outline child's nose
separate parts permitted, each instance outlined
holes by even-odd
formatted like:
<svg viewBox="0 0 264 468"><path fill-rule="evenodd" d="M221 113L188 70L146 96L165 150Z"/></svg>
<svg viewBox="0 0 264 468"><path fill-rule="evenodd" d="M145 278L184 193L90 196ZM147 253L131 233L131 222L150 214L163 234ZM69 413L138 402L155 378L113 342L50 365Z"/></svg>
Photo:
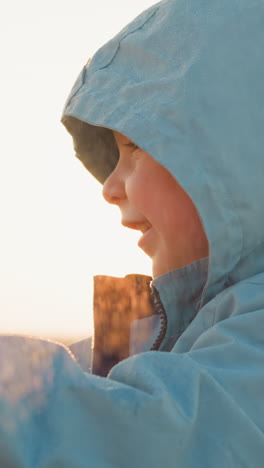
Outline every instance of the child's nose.
<svg viewBox="0 0 264 468"><path fill-rule="evenodd" d="M118 165L114 170L109 176L104 183L103 188L103 196L108 203L113 204L119 205L120 201L127 197L126 196L124 185L124 182L120 176L118 169Z"/></svg>

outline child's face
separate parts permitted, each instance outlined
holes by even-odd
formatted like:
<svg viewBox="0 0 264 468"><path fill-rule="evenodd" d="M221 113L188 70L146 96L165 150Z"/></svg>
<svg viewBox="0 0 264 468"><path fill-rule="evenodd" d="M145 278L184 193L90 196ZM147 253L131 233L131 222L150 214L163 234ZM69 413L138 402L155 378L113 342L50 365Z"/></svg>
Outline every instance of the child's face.
<svg viewBox="0 0 264 468"><path fill-rule="evenodd" d="M117 132L113 132L119 149L119 160L117 166L105 182L103 189L103 194L107 202L117 205L120 209L122 217L122 224L128 228L140 230L143 234L138 243L139 247L152 258L153 279L170 271L182 267L208 255L208 242L196 209L190 198L169 172L146 152L137 147L125 136Z"/></svg>

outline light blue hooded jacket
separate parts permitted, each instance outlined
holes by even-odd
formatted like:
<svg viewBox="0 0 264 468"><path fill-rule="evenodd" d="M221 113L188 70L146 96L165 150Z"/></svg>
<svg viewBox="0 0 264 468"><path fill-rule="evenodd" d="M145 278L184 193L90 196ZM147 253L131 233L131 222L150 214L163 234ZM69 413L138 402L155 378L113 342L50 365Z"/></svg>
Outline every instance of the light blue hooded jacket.
<svg viewBox="0 0 264 468"><path fill-rule="evenodd" d="M156 279L153 284L166 313L166 332L157 352L144 349L114 366L106 378L85 372L70 351L57 344L17 337L1 337L0 342L0 466L4 468L133 468L138 467L165 468L223 468L246 467L263 468L264 458L264 152L264 4L263 0L171 0L160 2L144 12L97 52L78 77L65 107L62 121L73 137L77 156L102 183L116 164L117 152L111 129L118 130L154 157L172 173L194 202L202 221L210 245L209 266L206 258ZM134 353L141 350L133 345ZM153 328L153 341L157 338Z"/></svg>

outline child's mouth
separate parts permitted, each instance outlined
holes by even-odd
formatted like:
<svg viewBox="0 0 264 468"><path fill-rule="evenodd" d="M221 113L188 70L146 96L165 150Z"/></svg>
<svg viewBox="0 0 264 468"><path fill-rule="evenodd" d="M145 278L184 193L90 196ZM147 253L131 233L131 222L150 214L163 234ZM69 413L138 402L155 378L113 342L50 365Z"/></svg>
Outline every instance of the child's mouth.
<svg viewBox="0 0 264 468"><path fill-rule="evenodd" d="M147 255L151 256L153 252L153 241L152 243L151 239L153 236L154 231L153 227L147 220L142 222L130 222L123 220L122 225L131 229L137 230L142 232L142 236L140 237L138 241L138 245Z"/></svg>

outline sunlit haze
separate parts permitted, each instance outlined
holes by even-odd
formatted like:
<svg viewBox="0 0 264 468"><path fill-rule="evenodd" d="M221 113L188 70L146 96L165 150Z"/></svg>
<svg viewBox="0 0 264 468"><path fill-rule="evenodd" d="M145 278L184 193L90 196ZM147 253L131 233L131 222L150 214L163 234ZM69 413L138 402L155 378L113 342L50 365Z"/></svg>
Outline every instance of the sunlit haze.
<svg viewBox="0 0 264 468"><path fill-rule="evenodd" d="M26 333L50 337L67 335L81 338L92 334L92 277L96 274L123 276L129 273L151 273L151 262L137 246L138 234L120 226L120 215L116 207L108 206L102 197L100 184L88 173L74 156L72 140L60 122L63 105L79 72L88 59L102 45L138 14L155 2L151 0L99 0L95 2L88 0L47 0L43 2L27 0L21 2L6 2L1 11L0 34L2 47L1 58L1 118L0 201L1 225L0 240L0 333Z"/></svg>

